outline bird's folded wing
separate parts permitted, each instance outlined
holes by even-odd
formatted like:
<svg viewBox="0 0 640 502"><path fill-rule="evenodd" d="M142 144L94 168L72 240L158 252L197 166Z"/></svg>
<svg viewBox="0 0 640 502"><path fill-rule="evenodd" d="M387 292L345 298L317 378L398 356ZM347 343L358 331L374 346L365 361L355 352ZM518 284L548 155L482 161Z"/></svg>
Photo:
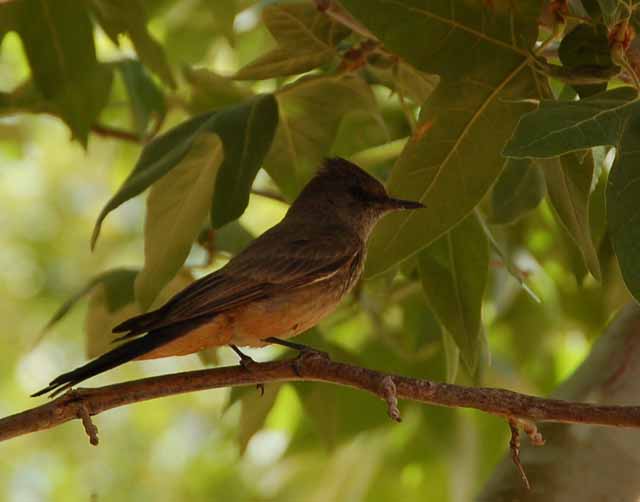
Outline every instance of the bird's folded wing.
<svg viewBox="0 0 640 502"><path fill-rule="evenodd" d="M196 318L211 316L274 294L280 291L293 289L328 279L361 255L363 245L360 239L341 227L333 226L304 232L304 237L291 238L290 233L276 227L261 236L223 268L196 281L175 296L153 316L147 314L128 320L113 331L131 331L131 336Z"/></svg>

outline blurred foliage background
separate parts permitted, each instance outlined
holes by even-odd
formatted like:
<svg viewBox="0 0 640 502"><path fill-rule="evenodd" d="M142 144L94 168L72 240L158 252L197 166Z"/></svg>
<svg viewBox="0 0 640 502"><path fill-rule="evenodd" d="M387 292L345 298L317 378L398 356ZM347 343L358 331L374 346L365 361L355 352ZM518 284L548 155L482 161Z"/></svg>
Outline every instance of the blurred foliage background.
<svg viewBox="0 0 640 502"><path fill-rule="evenodd" d="M105 349L112 324L136 311L135 271L145 267L145 196L132 198L107 217L94 252L88 250L93 226L104 205L126 181L146 142L191 116L246 101L255 94L276 92L280 117L273 144L253 184L248 206L240 218L219 228L203 227L182 269L155 301L160 302L185 284L224 263L228 257L283 216L289 202L325 156L342 154L386 180L410 136L418 139L429 132L419 108L437 86L439 77L419 70L322 13L323 2L296 4L302 25L321 30L319 46L291 45L279 2L237 0L88 1L5 2L0 8L0 310L1 319L0 416L37 404L27 396L55 376ZM391 423L381 402L357 391L312 383L268 385L262 398L254 388L205 392L169 398L114 410L96 418L102 444L91 448L77 422L3 443L0 461L0 499L9 501L64 500L208 500L249 501L467 501L489 479L508 443L508 428L498 419L475 412L402 404L403 424ZM428 278L443 273L441 241L389 271L362 282L342 307L299 341L328 351L337 359L411 376L508 388L532 394L549 395L583 360L613 314L630 299L608 240L604 218L605 182L614 157L605 146L592 150L596 175L587 197L592 242L602 274L597 282L580 241L558 221L556 200L546 198L541 166L510 164L458 229L460 242L454 251L469 258L471 298L461 314L448 312ZM35 75L30 67L43 45L25 43L24 12L30 12L35 27L49 6L65 13L59 25L84 65L50 97L29 78L52 79L51 75ZM194 356L129 364L91 380L92 385L237 361L229 349ZM76 22L89 27L97 60L78 41L83 35ZM42 336L42 329L65 301L72 308ZM247 352L258 361L280 356L281 349L269 348ZM376 258L379 271L409 255L400 250L397 257ZM456 331L457 314L477 326L466 334ZM553 93L572 92L571 87L550 79ZM538 40L545 40L556 25L544 21ZM543 3L528 2L539 13ZM294 152L280 148L293 141Z"/></svg>

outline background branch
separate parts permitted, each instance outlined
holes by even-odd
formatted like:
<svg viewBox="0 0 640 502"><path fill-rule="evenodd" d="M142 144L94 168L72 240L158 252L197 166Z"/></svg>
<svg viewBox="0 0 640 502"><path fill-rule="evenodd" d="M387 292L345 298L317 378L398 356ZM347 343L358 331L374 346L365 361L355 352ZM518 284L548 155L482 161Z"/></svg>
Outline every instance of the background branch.
<svg viewBox="0 0 640 502"><path fill-rule="evenodd" d="M164 375L91 389L73 390L46 404L0 419L0 441L37 431L48 429L77 418L82 419L87 429L87 415L92 416L113 408L147 400L188 392L225 387L287 381L318 381L352 387L372 393L387 403L388 411L393 418L399 419L394 399L411 400L439 406L472 408L509 419L513 418L552 422L593 424L622 427L640 427L640 406L604 406L553 399L546 399L495 388L473 388L387 374L374 370L334 361L317 355L302 358L252 364L250 371L240 366L226 367ZM91 429L93 435L97 437L97 431Z"/></svg>

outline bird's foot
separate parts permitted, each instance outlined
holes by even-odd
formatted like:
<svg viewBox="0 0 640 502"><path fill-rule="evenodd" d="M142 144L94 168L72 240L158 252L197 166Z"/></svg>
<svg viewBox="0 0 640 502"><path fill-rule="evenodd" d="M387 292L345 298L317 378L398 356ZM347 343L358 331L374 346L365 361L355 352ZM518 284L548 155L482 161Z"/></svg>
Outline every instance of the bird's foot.
<svg viewBox="0 0 640 502"><path fill-rule="evenodd" d="M328 360L330 357L328 353L305 345L280 339L274 337L270 337L262 340L266 342L283 346L296 350L299 352L298 356L292 361L293 370L298 377L302 376L301 371L304 361L309 358L320 358Z"/></svg>
<svg viewBox="0 0 640 502"><path fill-rule="evenodd" d="M243 353L236 345L230 344L230 348L238 355L240 359L239 363L242 368L248 372L252 372L253 365L257 364L251 357ZM265 395L264 394L264 383L257 383L256 387L259 391L261 396Z"/></svg>

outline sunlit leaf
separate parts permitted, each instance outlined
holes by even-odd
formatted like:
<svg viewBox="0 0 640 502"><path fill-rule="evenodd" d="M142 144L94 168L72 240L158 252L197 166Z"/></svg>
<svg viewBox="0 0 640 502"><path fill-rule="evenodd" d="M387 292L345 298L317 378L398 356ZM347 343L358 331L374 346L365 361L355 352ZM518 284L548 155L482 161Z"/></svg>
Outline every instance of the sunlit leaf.
<svg viewBox="0 0 640 502"><path fill-rule="evenodd" d="M347 74L342 76L314 77L303 78L288 86L282 88L275 94L278 101L280 119L272 147L264 162L264 167L274 180L287 198L293 199L312 175L324 157L329 154L343 117L350 112L363 111L373 114L377 112L374 98L370 89L363 80L355 76Z"/></svg>
<svg viewBox="0 0 640 502"><path fill-rule="evenodd" d="M251 91L230 79L219 75L206 69L200 68L195 69L187 67L183 67L183 75L190 87L191 91L189 102L189 108L192 113L201 113L205 111L239 103L249 98L253 95Z"/></svg>
<svg viewBox="0 0 640 502"><path fill-rule="evenodd" d="M175 87L175 81L162 47L149 33L146 26L147 20L144 6L142 0L90 0L89 5L101 26L114 43L119 45L119 36L125 34L130 38L142 63L153 71L170 87Z"/></svg>
<svg viewBox="0 0 640 502"><path fill-rule="evenodd" d="M331 61L336 55L335 45L349 34L349 30L331 19L309 2L293 4L270 4L263 10L263 22L277 41L278 46L241 69L233 77L240 80L255 80L301 73L308 71Z"/></svg>
<svg viewBox="0 0 640 502"><path fill-rule="evenodd" d="M113 74L107 66L98 64L96 57L91 21L83 4L72 0L58 0L53 7L50 3L36 0L25 0L13 6L5 6L1 8L13 7L16 18L17 29L29 63L34 83L44 100L51 102L59 115L68 125L74 137L86 146L89 131L108 99Z"/></svg>
<svg viewBox="0 0 640 502"><path fill-rule="evenodd" d="M511 159L506 165L504 170L498 179L491 192L491 213L490 224L507 224L512 223L536 208L544 197L545 191L545 183L544 176L539 167L528 159Z"/></svg>
<svg viewBox="0 0 640 502"><path fill-rule="evenodd" d="M222 142L218 136L212 133L200 133L194 140L188 153L170 172L155 183L152 187L147 200L147 211L145 225L145 263L135 282L136 300L143 311L149 307L162 287L169 281L182 266L208 214L219 168L222 164L224 155Z"/></svg>
<svg viewBox="0 0 640 502"><path fill-rule="evenodd" d="M480 334L482 301L488 277L489 253L487 240L483 230L476 216L472 214L447 234L422 251L418 256L419 268L424 292L428 303L438 319L452 336L460 350L462 359L473 373L477 364L480 347L479 340Z"/></svg>

